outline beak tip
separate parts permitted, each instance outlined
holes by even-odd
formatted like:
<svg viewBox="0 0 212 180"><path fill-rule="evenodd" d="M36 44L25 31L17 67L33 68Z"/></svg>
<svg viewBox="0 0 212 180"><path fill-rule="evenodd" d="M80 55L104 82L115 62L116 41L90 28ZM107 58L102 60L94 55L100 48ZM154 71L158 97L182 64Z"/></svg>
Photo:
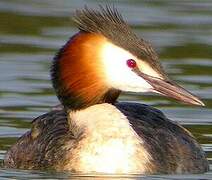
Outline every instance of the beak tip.
<svg viewBox="0 0 212 180"><path fill-rule="evenodd" d="M195 100L193 104L196 105L204 107L206 105L198 98L196 99Z"/></svg>
<svg viewBox="0 0 212 180"><path fill-rule="evenodd" d="M204 107L206 105L201 101L200 100L199 105Z"/></svg>

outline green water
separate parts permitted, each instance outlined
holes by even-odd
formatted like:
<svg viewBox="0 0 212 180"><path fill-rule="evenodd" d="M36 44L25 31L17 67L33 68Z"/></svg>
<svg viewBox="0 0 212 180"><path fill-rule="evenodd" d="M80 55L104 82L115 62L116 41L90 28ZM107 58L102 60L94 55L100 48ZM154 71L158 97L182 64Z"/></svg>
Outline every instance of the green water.
<svg viewBox="0 0 212 180"><path fill-rule="evenodd" d="M83 7L86 3L89 7L97 7L98 4L104 4L105 1L83 0L78 1L62 0L58 1L54 0L0 0L0 160L2 161L6 151L22 134L28 130L32 119L48 111L53 106L59 103L51 86L49 74L49 67L52 59L58 48L65 43L65 41L77 31L70 19L75 9ZM166 71L170 76L192 92L202 98L206 105L204 108L194 107L184 105L163 97L154 95L122 94L120 100L136 101L152 105L160 109L170 118L179 122L187 127L194 135L205 151L212 167L212 10L212 1L194 1L171 1L167 0L141 1L136 0L114 1L110 0L107 4L114 4L137 33L142 37L150 41L158 52L161 61ZM0 169L0 179L8 179L12 178L17 179L43 179L76 178L77 175L74 176L66 173L62 174L54 174L47 172ZM181 178L195 179L204 178L212 178L212 170L206 174L202 175L170 176L160 177L162 176L144 177L148 179ZM139 178L139 176L129 176L128 179L134 179Z"/></svg>

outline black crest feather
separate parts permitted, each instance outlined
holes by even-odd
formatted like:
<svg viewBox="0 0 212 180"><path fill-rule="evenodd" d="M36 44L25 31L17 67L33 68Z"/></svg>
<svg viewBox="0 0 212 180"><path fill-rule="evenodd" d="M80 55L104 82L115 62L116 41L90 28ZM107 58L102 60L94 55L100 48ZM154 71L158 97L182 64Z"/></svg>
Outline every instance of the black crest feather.
<svg viewBox="0 0 212 180"><path fill-rule="evenodd" d="M75 23L77 24L79 29L82 31L93 33L97 33L101 34L110 40L117 45L125 44L123 42L124 39L130 40L132 42L136 42L138 38L136 36L131 30L127 23L123 20L123 18L116 8L112 8L108 6L104 7L100 6L100 11L96 10L90 9L86 7L85 8L81 10L77 10L74 19Z"/></svg>
<svg viewBox="0 0 212 180"><path fill-rule="evenodd" d="M142 39L137 37L133 32L128 24L124 20L120 13L118 12L116 8L107 6L105 7L100 6L100 10L96 10L90 9L86 7L81 10L77 10L75 15L74 20L80 30L85 32L94 33L98 33L104 36L114 44L127 50L135 56L141 59L146 61L157 71L162 74L163 72L161 65L157 61L158 58L157 55L150 44L146 41Z"/></svg>
<svg viewBox="0 0 212 180"><path fill-rule="evenodd" d="M107 32L108 29L111 28L113 29L114 26L119 27L128 27L128 26L124 21L121 15L115 8L111 8L108 6L105 7L107 8L103 8L101 5L100 7L100 11L89 9L86 7L82 10L77 10L75 15L74 20L77 24L79 29L83 31L90 32L94 32L102 33Z"/></svg>

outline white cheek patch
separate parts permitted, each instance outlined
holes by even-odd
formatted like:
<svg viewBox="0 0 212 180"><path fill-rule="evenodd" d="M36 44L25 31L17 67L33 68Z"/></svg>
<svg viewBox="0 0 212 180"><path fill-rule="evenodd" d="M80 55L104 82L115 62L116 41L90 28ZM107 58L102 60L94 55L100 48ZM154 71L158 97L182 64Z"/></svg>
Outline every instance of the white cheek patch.
<svg viewBox="0 0 212 180"><path fill-rule="evenodd" d="M155 71L144 61L139 61L138 64L139 69L145 74L153 76L158 78L163 79L163 78L160 74Z"/></svg>
<svg viewBox="0 0 212 180"><path fill-rule="evenodd" d="M145 92L150 91L151 88L152 90L152 86L141 77L137 75L127 66L126 61L129 59L133 59L137 62L137 58L127 51L123 49L116 46L109 42L108 42L103 45L101 55L101 59L103 60L105 75L106 73L106 83L113 87L114 88L119 89L124 91L141 92Z"/></svg>

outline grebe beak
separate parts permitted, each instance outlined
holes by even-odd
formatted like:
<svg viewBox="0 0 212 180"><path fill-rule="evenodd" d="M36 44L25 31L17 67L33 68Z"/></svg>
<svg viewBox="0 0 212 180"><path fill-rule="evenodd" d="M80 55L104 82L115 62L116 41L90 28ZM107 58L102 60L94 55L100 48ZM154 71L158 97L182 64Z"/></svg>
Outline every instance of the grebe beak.
<svg viewBox="0 0 212 180"><path fill-rule="evenodd" d="M205 105L197 96L193 95L189 92L175 83L170 81L165 80L148 75L141 72L138 68L135 68L131 70L137 74L137 75L141 77L145 80L153 87L152 92L155 92L161 94L165 96L170 97L185 103L188 104L194 105L205 106Z"/></svg>

